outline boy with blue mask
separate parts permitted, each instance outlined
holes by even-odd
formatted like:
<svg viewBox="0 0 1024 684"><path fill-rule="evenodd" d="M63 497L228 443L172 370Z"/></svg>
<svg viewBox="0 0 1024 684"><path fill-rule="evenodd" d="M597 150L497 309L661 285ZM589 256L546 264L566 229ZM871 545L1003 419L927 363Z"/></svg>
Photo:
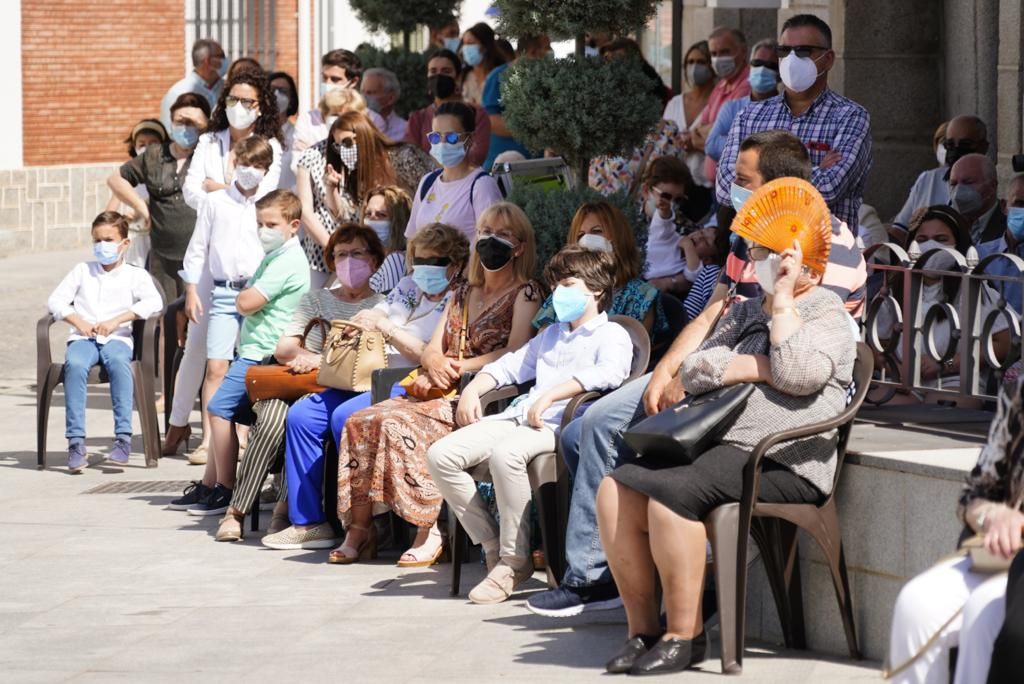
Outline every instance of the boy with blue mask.
<svg viewBox="0 0 1024 684"><path fill-rule="evenodd" d="M436 442L427 453L428 465L438 488L474 542L483 545L489 575L469 593L469 600L480 605L502 602L533 572L530 545L529 503L532 496L526 467L535 456L554 451L561 418L570 398L584 391L602 391L619 386L629 375L632 358L632 344L626 329L609 321L605 312L611 301L615 277L614 256L571 245L554 256L545 268L545 278L554 289L553 304L559 322L545 328L525 346L485 366L462 392L455 419L462 428ZM534 381L533 389L500 414L483 418L480 396L495 387ZM470 470L487 461L495 486L500 521L497 525L478 496Z"/></svg>
<svg viewBox="0 0 1024 684"><path fill-rule="evenodd" d="M133 386L131 367L133 348L131 321L148 318L162 310L163 301L150 276L142 269L124 263L124 256L129 244L127 219L118 212L102 212L93 222L92 233L94 261L80 263L71 270L48 298L48 309L55 320L63 320L72 326L65 355L64 380L69 471L79 473L88 465L85 443L85 415L88 375L93 365L101 364L109 377L116 439L107 460L119 465L127 465L131 449Z"/></svg>

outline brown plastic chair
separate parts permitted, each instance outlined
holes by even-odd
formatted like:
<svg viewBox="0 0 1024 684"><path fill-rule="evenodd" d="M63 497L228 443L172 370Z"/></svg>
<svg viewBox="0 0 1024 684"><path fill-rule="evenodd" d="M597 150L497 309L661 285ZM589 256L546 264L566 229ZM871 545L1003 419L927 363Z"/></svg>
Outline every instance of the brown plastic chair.
<svg viewBox="0 0 1024 684"><path fill-rule="evenodd" d="M557 586L565 572L565 541L570 493L568 471L561 453L560 445L556 440L556 451L538 455L528 464L528 473L540 524L543 549L547 565L547 579L550 586ZM617 315L609 319L624 327L629 334L633 344L633 355L630 374L622 384L630 382L646 372L650 356L650 335L640 322L630 317ZM449 521L451 554L453 567L450 594L455 597L460 593L461 570L467 535L455 516L450 514ZM482 407L486 410L499 402L513 399L525 389L519 386L507 386L494 389L481 397ZM561 428L565 428L584 404L595 400L603 394L596 392L584 392L572 397L563 414ZM490 482L489 467L484 463L470 471L475 481Z"/></svg>
<svg viewBox="0 0 1024 684"><path fill-rule="evenodd" d="M760 442L753 451L744 472L742 501L717 507L705 522L712 548L721 637L721 660L723 673L738 674L742 671L747 574L747 538L751 534L760 549L780 619L786 647L806 649L797 537L798 528L807 531L822 550L829 565L850 654L853 659L861 658L857 643L848 578L835 495L854 419L869 388L873 367L873 356L867 344L859 343L853 374L855 394L842 413L831 420L771 435ZM769 504L755 501L763 458L769 448L782 442L823 433L837 429L837 462L832 491L823 504Z"/></svg>
<svg viewBox="0 0 1024 684"><path fill-rule="evenodd" d="M155 358L159 345L164 311L162 310L148 319L133 321L132 328L134 347L131 365L135 405L141 421L146 467L156 467L160 454L160 432L155 403ZM64 368L63 362L53 362L50 341L50 330L55 321L48 313L37 322L37 467L41 470L46 467L47 428L52 395L57 386L63 382ZM97 364L91 370L87 381L88 385L107 384L109 380L101 365ZM158 282L153 282L163 299L163 292Z"/></svg>

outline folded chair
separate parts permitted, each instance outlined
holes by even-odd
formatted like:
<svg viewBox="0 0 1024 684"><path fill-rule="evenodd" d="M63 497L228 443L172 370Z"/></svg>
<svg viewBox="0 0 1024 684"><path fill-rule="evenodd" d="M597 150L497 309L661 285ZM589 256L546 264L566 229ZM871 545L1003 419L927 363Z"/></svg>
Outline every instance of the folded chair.
<svg viewBox="0 0 1024 684"><path fill-rule="evenodd" d="M541 529L542 545L547 565L548 585L557 586L565 572L565 539L570 493L568 472L559 445L556 440L556 451L536 456L527 467ZM623 384L632 381L646 372L650 355L650 336L641 323L633 318L616 315L609 319L627 329L633 344L633 356L630 373ZM451 595L456 596L460 593L461 567L466 547L466 533L455 516L449 515L449 527L451 539L452 568ZM509 400L524 392L520 386L507 386L494 389L480 397L484 413L493 412L496 403ZM565 428L583 405L599 398L603 394L596 392L583 392L570 399L562 418L561 429ZM476 481L491 481L486 461L469 472Z"/></svg>
<svg viewBox="0 0 1024 684"><path fill-rule="evenodd" d="M742 671L747 575L747 538L751 534L759 547L779 615L786 647L806 649L798 550L798 528L807 531L822 550L830 570L851 658L859 659L849 584L835 497L854 419L870 386L873 369L873 356L867 344L858 343L854 372L855 394L842 413L830 420L770 435L754 447L744 472L743 494L740 502L717 507L705 522L713 552L713 561L720 623L722 671L736 675ZM820 434L837 429L837 462L832 491L823 504L770 504L755 501L765 452L779 443Z"/></svg>
<svg viewBox="0 0 1024 684"><path fill-rule="evenodd" d="M159 343L164 312L160 312L145 320L137 320L132 323L133 347L133 359L131 363L135 406L141 421L146 467L157 467L160 452L160 432L155 403L155 358ZM50 329L56 321L48 313L37 322L37 449L38 470L46 467L47 426L53 393L57 386L63 382L64 368L63 360L55 362L52 357L50 338ZM102 365L97 364L91 370L87 381L88 385L106 384L110 381ZM163 299L163 292L158 282L153 282Z"/></svg>

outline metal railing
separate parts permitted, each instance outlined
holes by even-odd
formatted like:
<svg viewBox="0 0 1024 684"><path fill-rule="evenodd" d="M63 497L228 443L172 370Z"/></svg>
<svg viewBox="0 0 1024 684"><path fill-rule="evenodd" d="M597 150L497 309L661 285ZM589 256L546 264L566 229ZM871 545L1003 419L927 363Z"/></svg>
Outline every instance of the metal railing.
<svg viewBox="0 0 1024 684"><path fill-rule="evenodd" d="M186 7L186 63L191 69L190 54L192 43L199 38L212 38L220 43L229 61L245 56L255 58L269 71L276 67L277 53L276 36L277 4L276 0L192 0Z"/></svg>
<svg viewBox="0 0 1024 684"><path fill-rule="evenodd" d="M877 404L889 401L898 393L928 394L932 400L994 399L1006 372L1021 361L1021 312L1024 308L1024 261L1013 254L994 254L974 263L949 248L934 249L915 258L896 243L877 244L864 252L868 273L869 302L863 324L863 338L876 353L876 375L869 401Z"/></svg>

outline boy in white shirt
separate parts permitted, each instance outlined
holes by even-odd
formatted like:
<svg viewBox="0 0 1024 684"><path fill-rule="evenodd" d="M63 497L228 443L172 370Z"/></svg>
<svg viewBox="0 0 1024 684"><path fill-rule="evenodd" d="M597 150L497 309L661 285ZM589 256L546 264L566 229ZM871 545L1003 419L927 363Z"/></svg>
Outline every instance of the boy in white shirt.
<svg viewBox="0 0 1024 684"><path fill-rule="evenodd" d="M464 427L434 443L427 452L428 466L438 488L473 541L484 547L489 573L469 594L469 599L476 604L503 602L521 582L532 575L529 507L532 496L526 467L535 456L555 451L559 424L569 399L582 391L601 391L618 387L629 375L633 355L630 335L604 313L612 301L616 267L612 254L570 246L557 253L545 267L545 280L555 288L552 299L558 322L545 328L526 345L485 366L461 394L455 420ZM521 383L536 380L531 392L498 415L482 418L480 395L498 386ZM496 525L478 494L469 470L485 461L490 465L501 525Z"/></svg>
<svg viewBox="0 0 1024 684"><path fill-rule="evenodd" d="M93 365L102 364L109 378L116 439L107 459L119 465L127 464L131 450L133 389L131 362L133 357L132 320L148 318L163 309L163 301L150 275L143 269L124 263L124 256L130 244L127 219L117 212L109 211L100 214L93 222L91 231L95 260L78 264L65 277L49 297L48 307L54 319L67 321L72 327L65 355L64 380L69 471L79 473L88 465L85 441L85 415L88 375Z"/></svg>

